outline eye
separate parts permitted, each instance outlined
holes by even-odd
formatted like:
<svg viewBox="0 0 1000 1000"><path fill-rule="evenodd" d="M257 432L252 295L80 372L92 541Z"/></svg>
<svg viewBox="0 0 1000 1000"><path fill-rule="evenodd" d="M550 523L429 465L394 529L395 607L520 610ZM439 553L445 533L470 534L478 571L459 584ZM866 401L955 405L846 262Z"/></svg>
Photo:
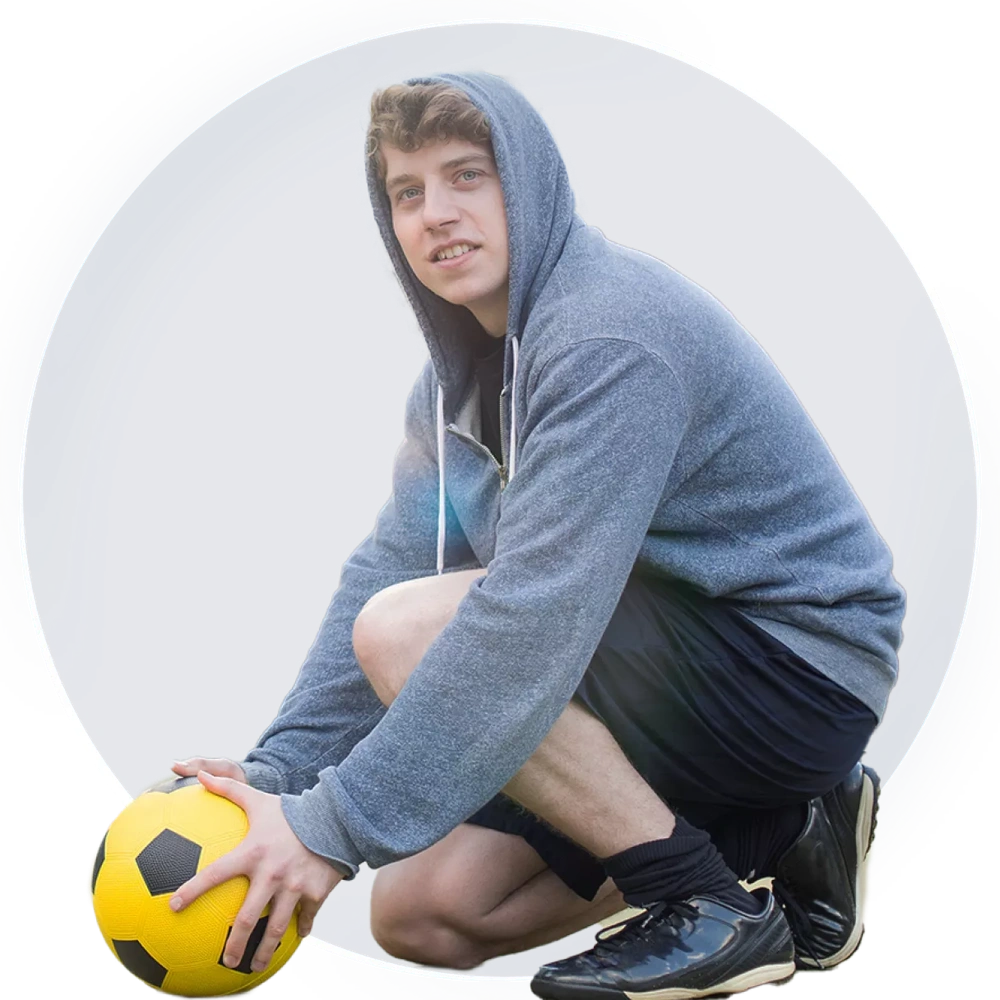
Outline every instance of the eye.
<svg viewBox="0 0 1000 1000"><path fill-rule="evenodd" d="M460 176L464 177L466 174L471 174L475 177L480 175L481 171L470 168L463 171Z"/></svg>
<svg viewBox="0 0 1000 1000"><path fill-rule="evenodd" d="M407 192L414 191L418 191L419 189L411 187L400 191L397 197L397 201L412 200L410 199L405 199L404 196Z"/></svg>

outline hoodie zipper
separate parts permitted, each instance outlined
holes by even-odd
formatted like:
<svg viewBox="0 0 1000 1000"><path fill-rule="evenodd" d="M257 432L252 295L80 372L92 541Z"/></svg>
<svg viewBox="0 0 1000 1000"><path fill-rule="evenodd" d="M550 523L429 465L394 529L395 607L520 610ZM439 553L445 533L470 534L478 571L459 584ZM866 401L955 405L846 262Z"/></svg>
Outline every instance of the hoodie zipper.
<svg viewBox="0 0 1000 1000"><path fill-rule="evenodd" d="M453 423L446 425L445 429L457 437L471 445L477 450L485 454L490 460L499 474L501 483L501 490L507 483L507 471L505 465L499 464L490 449L470 435L463 432Z"/></svg>
<svg viewBox="0 0 1000 1000"><path fill-rule="evenodd" d="M501 391L499 397L499 414L500 436L501 456L503 460L501 467L501 487L506 486L508 479L508 451L505 445L507 438L507 431L505 417L505 398L508 394L509 386L504 386Z"/></svg>

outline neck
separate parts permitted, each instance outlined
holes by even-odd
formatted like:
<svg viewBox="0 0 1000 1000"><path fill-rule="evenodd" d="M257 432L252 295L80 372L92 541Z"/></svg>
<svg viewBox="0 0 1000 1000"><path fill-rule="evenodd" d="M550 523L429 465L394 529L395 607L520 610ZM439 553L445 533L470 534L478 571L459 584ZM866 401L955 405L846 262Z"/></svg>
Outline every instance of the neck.
<svg viewBox="0 0 1000 1000"><path fill-rule="evenodd" d="M508 296L505 289L503 294L497 302L477 302L474 306L470 305L467 307L487 333L493 338L501 339L505 337L508 315Z"/></svg>

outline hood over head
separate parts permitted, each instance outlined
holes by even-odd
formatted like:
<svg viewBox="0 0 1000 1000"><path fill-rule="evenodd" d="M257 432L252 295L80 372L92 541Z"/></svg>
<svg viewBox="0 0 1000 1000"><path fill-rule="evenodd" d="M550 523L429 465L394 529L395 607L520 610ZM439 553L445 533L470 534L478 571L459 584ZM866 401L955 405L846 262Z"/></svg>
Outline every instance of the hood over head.
<svg viewBox="0 0 1000 1000"><path fill-rule="evenodd" d="M447 83L464 91L489 122L493 152L501 184L508 225L509 297L506 342L521 336L532 308L556 264L575 220L575 202L565 166L547 125L525 97L503 78L483 71L450 73L406 79L406 85ZM452 420L460 401L457 397L472 371L472 344L478 323L467 307L450 303L418 281L403 253L393 229L390 204L373 159L366 159L368 188L376 222L401 285L412 306L425 337L443 397L442 404L448 420Z"/></svg>

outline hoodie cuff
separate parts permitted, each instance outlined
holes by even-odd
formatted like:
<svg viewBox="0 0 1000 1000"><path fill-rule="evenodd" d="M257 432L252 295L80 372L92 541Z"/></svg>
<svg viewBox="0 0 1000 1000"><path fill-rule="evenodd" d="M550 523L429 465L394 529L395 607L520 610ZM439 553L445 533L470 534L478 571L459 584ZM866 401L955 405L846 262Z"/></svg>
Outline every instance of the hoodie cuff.
<svg viewBox="0 0 1000 1000"><path fill-rule="evenodd" d="M248 784L255 789L272 794L280 794L283 790L284 783L280 773L274 766L258 761L244 761L237 761L242 768L246 776Z"/></svg>
<svg viewBox="0 0 1000 1000"><path fill-rule="evenodd" d="M322 857L343 875L345 880L354 879L364 858L355 847L342 823L326 801L322 786L318 785L298 795L284 793L280 796L283 813L292 830L307 849Z"/></svg>

